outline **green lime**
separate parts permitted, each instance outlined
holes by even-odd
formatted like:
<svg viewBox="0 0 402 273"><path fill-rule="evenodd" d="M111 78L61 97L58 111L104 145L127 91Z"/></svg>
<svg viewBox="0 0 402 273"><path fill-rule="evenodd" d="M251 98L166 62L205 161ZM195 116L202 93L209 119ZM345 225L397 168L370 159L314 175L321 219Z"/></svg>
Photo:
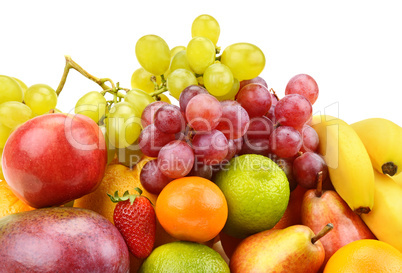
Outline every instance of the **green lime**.
<svg viewBox="0 0 402 273"><path fill-rule="evenodd" d="M228 218L223 231L231 236L239 238L244 238L252 234L262 231L270 229L281 219L287 207L290 193L288 181L286 175L283 171L277 164L267 157L261 155L251 154L246 154L232 159L228 165L215 176L214 181L222 191L227 199L228 209Z"/></svg>
<svg viewBox="0 0 402 273"><path fill-rule="evenodd" d="M229 273L230 271L228 265L218 252L207 246L199 243L180 241L173 242L162 245L154 249L150 255L144 262L138 272L141 273L159 273L163 272L166 273L170 272L175 273L179 272L194 273L198 272L211 273Z"/></svg>

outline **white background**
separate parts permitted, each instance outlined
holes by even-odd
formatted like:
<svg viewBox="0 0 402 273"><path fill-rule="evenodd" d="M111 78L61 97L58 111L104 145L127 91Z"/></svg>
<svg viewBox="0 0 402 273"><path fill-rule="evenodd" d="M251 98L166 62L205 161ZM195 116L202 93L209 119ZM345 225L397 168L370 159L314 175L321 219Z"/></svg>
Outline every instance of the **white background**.
<svg viewBox="0 0 402 273"><path fill-rule="evenodd" d="M369 117L384 117L402 125L401 95L402 87L402 20L400 4L396 1L211 1L90 1L86 0L54 1L22 1L0 0L0 74L16 77L28 84L45 83L56 89L64 69L64 55L69 55L90 73L98 77L107 77L129 88L131 75L139 66L135 56L135 42L145 34L154 34L161 36L171 48L178 45L186 45L191 38L191 23L197 16L205 13L214 16L220 24L221 34L217 45L223 48L233 43L240 42L253 43L262 49L266 56L266 66L261 75L281 97L288 80L296 74L306 73L314 77L319 86L320 95L313 107L315 113L325 111L329 114L336 115L350 123ZM59 97L58 108L66 112L71 111L79 97L89 91L101 89L94 83L73 71L69 75L65 88Z"/></svg>

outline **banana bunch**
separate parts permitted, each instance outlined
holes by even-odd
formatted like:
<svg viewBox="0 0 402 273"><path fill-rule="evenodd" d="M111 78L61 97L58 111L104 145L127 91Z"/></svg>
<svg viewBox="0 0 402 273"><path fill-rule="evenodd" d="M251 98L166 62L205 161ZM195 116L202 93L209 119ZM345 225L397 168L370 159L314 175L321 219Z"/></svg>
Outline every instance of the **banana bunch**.
<svg viewBox="0 0 402 273"><path fill-rule="evenodd" d="M392 176L399 174L402 170L402 128L398 125L389 120L381 118L369 118L355 123L351 125L358 135L364 144L371 159L373 166L378 172Z"/></svg>
<svg viewBox="0 0 402 273"><path fill-rule="evenodd" d="M402 185L395 182L390 176L382 174L375 170L375 188L374 205L372 210L370 213L361 215L361 217L368 227L379 240L388 243L402 252Z"/></svg>
<svg viewBox="0 0 402 273"><path fill-rule="evenodd" d="M313 116L312 126L318 134L320 143L318 152L323 156L328 168L330 178L335 189L350 207L354 211L358 214L366 213L370 212L374 204L374 173L371 161L368 153L363 143L357 134L351 126L341 119L326 115Z"/></svg>

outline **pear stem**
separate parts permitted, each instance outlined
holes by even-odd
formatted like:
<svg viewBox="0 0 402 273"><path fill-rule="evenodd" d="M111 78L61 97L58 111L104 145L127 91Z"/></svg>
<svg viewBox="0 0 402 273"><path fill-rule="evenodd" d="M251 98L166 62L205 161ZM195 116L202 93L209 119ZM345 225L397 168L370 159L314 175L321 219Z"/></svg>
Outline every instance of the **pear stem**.
<svg viewBox="0 0 402 273"><path fill-rule="evenodd" d="M332 225L334 224L330 223L328 224L316 235L315 236L311 238L311 243L313 244L324 236L335 227Z"/></svg>
<svg viewBox="0 0 402 273"><path fill-rule="evenodd" d="M323 171L319 171L317 174L317 187L315 193L316 197L321 197L323 192L322 187L323 182L322 175L323 177L322 172Z"/></svg>

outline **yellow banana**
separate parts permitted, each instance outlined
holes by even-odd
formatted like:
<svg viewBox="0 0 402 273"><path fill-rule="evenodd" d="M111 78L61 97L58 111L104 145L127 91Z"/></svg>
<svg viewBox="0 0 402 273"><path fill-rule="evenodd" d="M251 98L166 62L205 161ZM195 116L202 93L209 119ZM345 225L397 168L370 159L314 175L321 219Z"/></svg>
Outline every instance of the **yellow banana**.
<svg viewBox="0 0 402 273"><path fill-rule="evenodd" d="M352 127L357 133L364 144L369 154L374 168L381 173L393 176L400 173L402 170L402 129L400 126L389 120L381 118L371 118L359 121L351 125Z"/></svg>
<svg viewBox="0 0 402 273"><path fill-rule="evenodd" d="M402 186L402 173L400 173L400 174L392 176L392 179L397 183Z"/></svg>
<svg viewBox="0 0 402 273"><path fill-rule="evenodd" d="M352 210L358 214L367 213L372 209L374 202L374 174L372 165L368 154L362 142L356 133L349 124L342 120L328 115L313 116L312 126L318 134L320 143L318 152L323 156L328 168L330 178L334 187L338 194L342 197Z"/></svg>
<svg viewBox="0 0 402 273"><path fill-rule="evenodd" d="M374 206L371 212L367 214L361 215L361 217L366 224L376 237L380 240L390 244L402 252L402 185L395 183L392 178L388 176L375 171L375 189Z"/></svg>

